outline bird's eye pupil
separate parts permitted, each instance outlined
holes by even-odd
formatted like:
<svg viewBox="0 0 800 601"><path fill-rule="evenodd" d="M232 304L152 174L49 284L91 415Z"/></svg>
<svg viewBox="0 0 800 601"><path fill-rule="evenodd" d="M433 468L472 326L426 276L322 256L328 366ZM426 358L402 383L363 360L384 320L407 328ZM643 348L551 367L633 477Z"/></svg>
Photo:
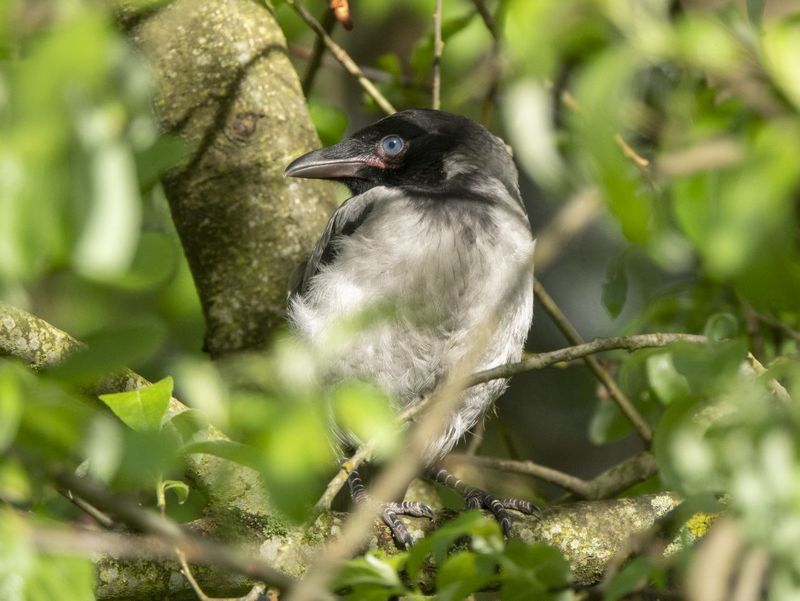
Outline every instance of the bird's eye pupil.
<svg viewBox="0 0 800 601"><path fill-rule="evenodd" d="M395 135L391 135L393 136L388 136L382 140L382 148L383 152L387 155L392 156L396 155L403 149L404 143L403 139Z"/></svg>

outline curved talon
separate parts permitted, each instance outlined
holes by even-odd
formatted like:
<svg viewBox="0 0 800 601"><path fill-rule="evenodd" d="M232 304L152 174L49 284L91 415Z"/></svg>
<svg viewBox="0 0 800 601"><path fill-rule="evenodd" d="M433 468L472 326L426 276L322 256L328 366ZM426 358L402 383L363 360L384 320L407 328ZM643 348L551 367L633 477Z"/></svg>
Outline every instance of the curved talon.
<svg viewBox="0 0 800 601"><path fill-rule="evenodd" d="M474 489L465 497L465 505L467 509L486 509L491 512L499 523L506 537L511 537L511 521L508 513L503 503L498 499L483 491Z"/></svg>
<svg viewBox="0 0 800 601"><path fill-rule="evenodd" d="M466 509L485 509L491 512L500 524L506 537L511 537L511 520L507 510L509 509L532 515L539 514L539 508L528 501L517 499L499 499L482 490L469 486L442 468L430 468L427 473L429 478L457 491L464 496Z"/></svg>
<svg viewBox="0 0 800 601"><path fill-rule="evenodd" d="M398 546L408 551L415 541L408 531L405 525L398 517L398 515L405 515L415 517L425 517L430 519L434 519L434 511L428 506L418 502L403 502L399 503L386 503L383 508L381 515L384 522L390 530Z"/></svg>
<svg viewBox="0 0 800 601"><path fill-rule="evenodd" d="M413 546L414 540L408 531L404 523L397 516L404 515L415 517L423 517L434 520L435 514L431 507L419 502L404 501L387 503L382 506L381 517L383 521L390 530L394 539L399 547L406 550ZM368 501L369 497L357 471L353 470L348 479L350 487L351 497L356 504Z"/></svg>

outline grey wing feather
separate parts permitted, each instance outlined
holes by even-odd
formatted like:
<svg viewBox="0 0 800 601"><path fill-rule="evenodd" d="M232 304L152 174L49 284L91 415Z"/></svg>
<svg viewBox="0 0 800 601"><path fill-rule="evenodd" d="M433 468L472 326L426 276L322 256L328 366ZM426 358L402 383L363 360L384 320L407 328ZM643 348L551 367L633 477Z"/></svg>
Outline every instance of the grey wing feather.
<svg viewBox="0 0 800 601"><path fill-rule="evenodd" d="M302 263L297 266L290 277L288 295L289 299L295 296L304 294L312 277L318 273L321 267L334 261L337 253L336 242L340 237L352 235L363 223L372 211L374 200L371 195L363 194L349 198L334 212L323 233L310 254Z"/></svg>

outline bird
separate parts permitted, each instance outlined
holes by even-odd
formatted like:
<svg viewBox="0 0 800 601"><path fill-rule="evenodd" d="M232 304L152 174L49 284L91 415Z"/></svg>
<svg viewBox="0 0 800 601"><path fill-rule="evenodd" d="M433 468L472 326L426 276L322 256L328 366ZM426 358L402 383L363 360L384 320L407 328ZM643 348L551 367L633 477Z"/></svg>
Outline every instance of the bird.
<svg viewBox="0 0 800 601"><path fill-rule="evenodd" d="M535 244L518 183L518 173L507 145L483 126L466 117L434 109L412 109L392 114L358 131L337 144L309 152L289 163L284 176L332 180L345 184L352 194L332 215L316 245L290 278L287 315L290 329L313 345L327 345L338 323L376 307L389 307L384 319L360 333L332 363L327 376L333 380L356 379L373 383L388 395L397 412L414 405L430 395L468 350L476 330L508 289L513 292L475 368L482 369L520 360L533 315L533 268L530 260ZM426 476L463 494L467 508L486 508L497 518L507 536L512 532L508 508L532 514L538 509L526 500L500 499L461 481L439 465L444 456L472 429L507 386L507 380L499 379L466 388L442 435L430 442L423 456ZM381 515L399 546L409 548L414 542L398 515L433 517L432 509L420 502L386 503ZM348 477L352 501L362 502L367 494L357 470Z"/></svg>

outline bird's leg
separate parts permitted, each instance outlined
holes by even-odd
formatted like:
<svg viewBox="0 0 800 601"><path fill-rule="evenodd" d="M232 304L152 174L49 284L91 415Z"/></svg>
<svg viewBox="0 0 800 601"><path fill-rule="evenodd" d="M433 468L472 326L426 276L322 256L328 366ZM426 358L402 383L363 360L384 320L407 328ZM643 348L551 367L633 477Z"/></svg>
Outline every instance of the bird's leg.
<svg viewBox="0 0 800 601"><path fill-rule="evenodd" d="M425 517L431 519L435 517L433 510L424 503L403 501L386 503L382 505L381 517L383 521L389 528L398 546L405 549L411 548L414 541L403 522L397 516L404 515L416 517ZM358 472L354 470L348 475L348 482L352 501L358 504L368 501L369 497Z"/></svg>
<svg viewBox="0 0 800 601"><path fill-rule="evenodd" d="M539 508L531 502L519 499L499 499L482 490L468 485L443 468L433 467L426 471L428 478L456 491L465 498L465 505L467 509L485 509L491 512L500 524L504 533L507 537L511 537L511 522L507 510L510 509L531 515L539 512Z"/></svg>

